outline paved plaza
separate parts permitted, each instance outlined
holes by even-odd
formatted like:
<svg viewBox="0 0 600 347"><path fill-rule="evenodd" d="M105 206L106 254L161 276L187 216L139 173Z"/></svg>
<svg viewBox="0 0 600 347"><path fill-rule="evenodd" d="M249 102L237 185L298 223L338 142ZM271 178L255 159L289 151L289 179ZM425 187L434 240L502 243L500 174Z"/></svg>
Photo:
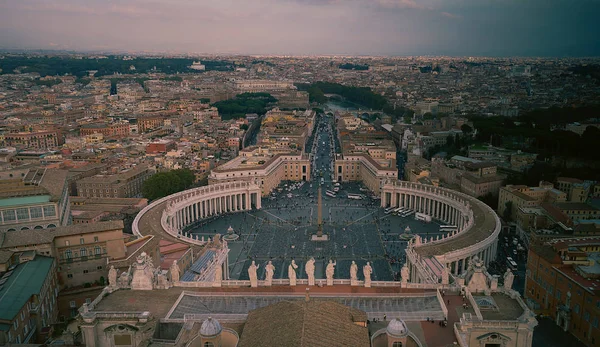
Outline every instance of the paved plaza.
<svg viewBox="0 0 600 347"><path fill-rule="evenodd" d="M382 295L376 297L368 296L358 296L350 294L342 294L327 296L311 296L311 300L323 300L334 301L366 312L369 318L383 319L384 316L393 317L400 317L408 321L420 321L429 318L442 319L443 315L441 305L434 292L410 296ZM252 310L274 304L281 301L287 301L304 300L304 296L275 294L265 295L232 294L226 295L207 295L186 292L174 306L168 318L175 319L183 319L186 314L202 315L225 318L235 315L244 315Z"/></svg>
<svg viewBox="0 0 600 347"><path fill-rule="evenodd" d="M274 278L288 278L287 271L292 258L297 263L297 278L306 278L303 264L313 256L316 261L315 278L325 278L325 267L330 258L337 263L334 278L348 279L351 262L355 261L359 267L359 279L363 279L362 268L369 261L373 269L372 280L387 281L398 279L400 270L405 261L405 250L407 242L400 237L409 227L411 234L417 233L424 237L441 235L438 222L426 223L414 220L414 215L405 218L384 213L379 199L374 199L371 192L358 182L341 183L335 198L325 195L327 190L333 191L336 185L331 179L334 138L331 117L326 117L316 125L315 141L312 146L312 165L311 182L284 182L269 196L262 198L262 209L223 215L199 222L185 230L204 238L212 237L217 233L225 235L230 226L240 238L229 243L230 279L248 279L247 269L253 260L259 265L258 274L259 279L264 278L266 263L271 260L276 268ZM318 186L322 187L322 206L323 232L328 235L329 241L315 242L310 240L312 235L318 232ZM348 199L348 194L359 194L364 197L360 200Z"/></svg>

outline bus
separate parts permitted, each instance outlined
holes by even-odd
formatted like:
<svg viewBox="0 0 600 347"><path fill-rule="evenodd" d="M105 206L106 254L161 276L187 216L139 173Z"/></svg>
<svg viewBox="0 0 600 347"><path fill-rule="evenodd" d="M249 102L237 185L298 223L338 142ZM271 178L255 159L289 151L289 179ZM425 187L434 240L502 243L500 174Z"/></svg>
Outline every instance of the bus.
<svg viewBox="0 0 600 347"><path fill-rule="evenodd" d="M347 194L348 198L351 199L357 200L361 200L364 198L359 194L349 194L351 193Z"/></svg>
<svg viewBox="0 0 600 347"><path fill-rule="evenodd" d="M389 207L385 209L384 212L385 214L389 214L393 212L395 208L391 207Z"/></svg>
<svg viewBox="0 0 600 347"><path fill-rule="evenodd" d="M415 211L409 210L406 211L401 214L402 217L407 217L415 213Z"/></svg>
<svg viewBox="0 0 600 347"><path fill-rule="evenodd" d="M453 231L457 229L457 226L451 225L440 225L440 231Z"/></svg>
<svg viewBox="0 0 600 347"><path fill-rule="evenodd" d="M415 219L421 221L428 222L428 223L432 221L432 220L431 216L423 213L416 213L415 215Z"/></svg>
<svg viewBox="0 0 600 347"><path fill-rule="evenodd" d="M402 214L405 210L405 208L401 207L400 207L396 209L391 212L395 215L397 215Z"/></svg>
<svg viewBox="0 0 600 347"><path fill-rule="evenodd" d="M334 198L336 197L336 194L334 192L327 190L326 193L327 196Z"/></svg>

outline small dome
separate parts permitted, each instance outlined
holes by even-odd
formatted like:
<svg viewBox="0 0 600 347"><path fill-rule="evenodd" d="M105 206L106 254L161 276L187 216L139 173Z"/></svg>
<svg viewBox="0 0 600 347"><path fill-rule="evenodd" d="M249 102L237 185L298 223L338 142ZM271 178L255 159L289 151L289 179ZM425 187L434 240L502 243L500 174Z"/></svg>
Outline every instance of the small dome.
<svg viewBox="0 0 600 347"><path fill-rule="evenodd" d="M394 337L403 337L407 335L408 333L408 329L404 321L402 320L396 319L392 319L389 323L387 327L386 332L390 335Z"/></svg>
<svg viewBox="0 0 600 347"><path fill-rule="evenodd" d="M218 320L217 320L210 317L204 321L201 326L200 330L200 334L207 337L210 336L215 336L220 334L222 330L222 328Z"/></svg>

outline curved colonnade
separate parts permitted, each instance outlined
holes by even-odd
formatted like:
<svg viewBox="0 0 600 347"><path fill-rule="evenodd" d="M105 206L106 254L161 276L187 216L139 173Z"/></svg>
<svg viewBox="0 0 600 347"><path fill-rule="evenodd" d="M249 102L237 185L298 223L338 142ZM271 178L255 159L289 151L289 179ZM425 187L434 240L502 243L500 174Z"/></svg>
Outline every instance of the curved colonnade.
<svg viewBox="0 0 600 347"><path fill-rule="evenodd" d="M134 220L132 226L133 233L139 236L144 236L149 234L158 235L167 234L178 239L195 244L204 244L205 240L201 240L183 232L186 227L200 220L225 213L244 211L261 208L261 190L259 186L252 182L237 181L239 182L221 183L187 190L167 196L153 202L140 211Z"/></svg>
<svg viewBox="0 0 600 347"><path fill-rule="evenodd" d="M418 235L410 241L406 251L411 283L441 283L444 267L448 268L450 273L457 276L465 272L470 259L476 256L483 260L486 265L495 258L498 235L501 227L499 218L493 210L477 199L462 193L443 188L401 181L387 181L382 188L381 207L405 207L428 215L447 224L456 226L456 231L437 239L423 239ZM225 213L261 209L261 188L253 182L238 181L216 184L188 190L171 195L155 201L138 213L132 225L133 233L139 236L151 235L168 236L197 245L202 245L207 242L184 232L186 227L200 220Z"/></svg>
<svg viewBox="0 0 600 347"><path fill-rule="evenodd" d="M449 225L457 226L455 231L442 237L426 239L417 236L409 244L407 250L407 261L410 273L410 282L417 283L437 283L441 281L445 266L451 274L457 276L463 274L467 269L469 261L475 256L484 261L486 265L495 258L497 247L497 241L501 226L500 220L494 211L488 206L474 197L448 189L402 181L386 182L382 189L381 207L405 207L418 212L424 213Z"/></svg>

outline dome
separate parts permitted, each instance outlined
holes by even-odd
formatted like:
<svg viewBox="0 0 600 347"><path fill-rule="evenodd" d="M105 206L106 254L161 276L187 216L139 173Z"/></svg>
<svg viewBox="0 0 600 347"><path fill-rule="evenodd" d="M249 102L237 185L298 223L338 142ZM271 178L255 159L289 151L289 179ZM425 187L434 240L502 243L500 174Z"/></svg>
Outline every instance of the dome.
<svg viewBox="0 0 600 347"><path fill-rule="evenodd" d="M222 328L218 320L217 320L210 317L204 321L201 326L200 330L200 334L203 336L215 336L220 334L222 330Z"/></svg>
<svg viewBox="0 0 600 347"><path fill-rule="evenodd" d="M392 319L389 323L387 327L386 332L390 335L394 337L403 337L407 335L408 333L408 329L404 321L402 320L396 319Z"/></svg>

